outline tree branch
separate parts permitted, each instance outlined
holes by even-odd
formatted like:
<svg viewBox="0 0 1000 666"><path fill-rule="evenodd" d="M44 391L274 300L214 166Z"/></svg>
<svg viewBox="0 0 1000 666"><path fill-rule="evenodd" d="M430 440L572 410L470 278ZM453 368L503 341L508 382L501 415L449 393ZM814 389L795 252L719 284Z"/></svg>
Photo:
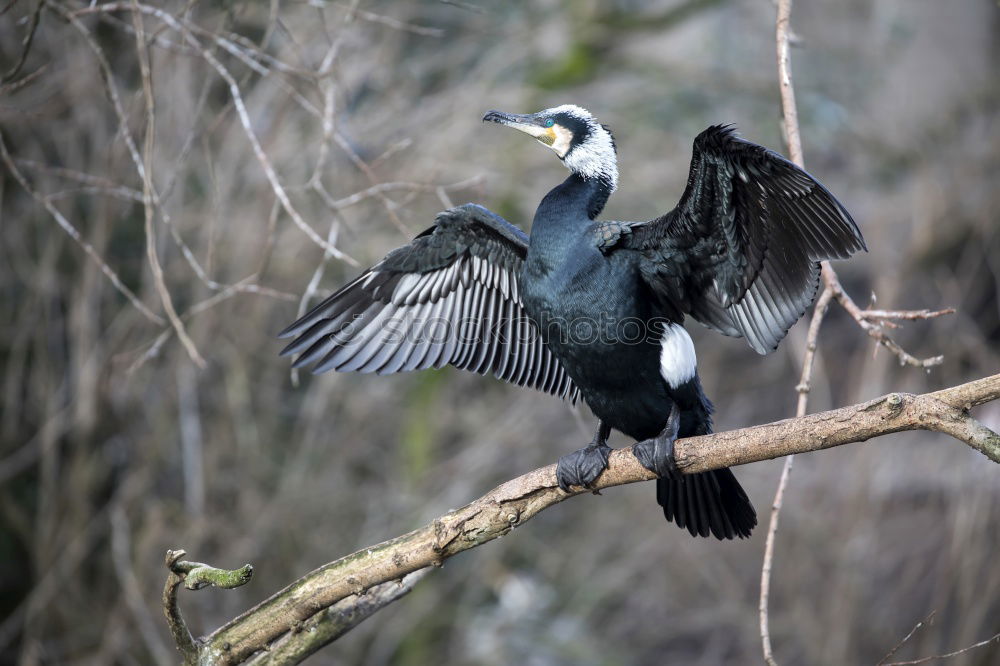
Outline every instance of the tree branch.
<svg viewBox="0 0 1000 666"><path fill-rule="evenodd" d="M556 482L554 464L509 481L466 506L439 517L423 528L359 551L316 569L209 635L196 645L200 663L231 664L241 663L286 633L300 629L311 617L346 599L431 566L439 566L448 558L502 536L550 506L590 491L562 492ZM691 474L828 448L905 430L930 430L952 435L1000 464L1000 437L967 414L968 409L1000 398L1000 374L933 393L920 395L894 393L860 404L759 426L678 440L674 452L681 473ZM654 479L655 475L640 465L628 448L612 451L608 468L595 483L593 490Z"/></svg>
<svg viewBox="0 0 1000 666"><path fill-rule="evenodd" d="M936 311L920 310L907 311L862 310L844 290L837 275L827 262L823 263L822 279L826 287L833 292L834 297L863 330L880 345L885 347L897 357L901 365L910 365L915 367L926 368L941 364L945 358L941 355L922 359L913 356L900 347L884 330L886 325L897 327L889 321L895 319L915 320L932 318L956 312L952 307ZM871 320L877 320L877 324Z"/></svg>
<svg viewBox="0 0 1000 666"><path fill-rule="evenodd" d="M247 662L253 666L298 663L340 637L382 608L407 595L419 581L430 572L432 568L424 568L401 579L377 585L363 593L349 596L311 618L286 634L265 651L260 652Z"/></svg>
<svg viewBox="0 0 1000 666"><path fill-rule="evenodd" d="M179 609L177 602L177 589L182 583L188 590L196 590L211 585L226 589L230 589L244 585L252 578L253 568L249 563L236 570L219 569L202 563L181 560L187 554L183 549L166 551L165 563L169 571L162 595L162 601L169 628L185 665L197 663L202 650L198 642L193 638Z"/></svg>

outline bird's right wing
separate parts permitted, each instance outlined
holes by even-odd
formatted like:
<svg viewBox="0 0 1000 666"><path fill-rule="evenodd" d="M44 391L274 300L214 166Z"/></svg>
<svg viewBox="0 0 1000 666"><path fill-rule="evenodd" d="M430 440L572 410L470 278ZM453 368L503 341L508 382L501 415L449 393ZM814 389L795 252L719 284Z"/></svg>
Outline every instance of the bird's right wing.
<svg viewBox="0 0 1000 666"><path fill-rule="evenodd" d="M503 380L575 401L579 392L522 309L519 280L527 246L527 236L517 228L481 206L470 204L439 213L435 225L389 255L285 329L279 336L297 338L282 351L282 355L299 354L294 367L315 363L313 373L335 370L388 374L450 365L482 374L491 373Z"/></svg>
<svg viewBox="0 0 1000 666"><path fill-rule="evenodd" d="M638 251L642 258L640 268L644 280L674 316L688 314L708 326L726 334L744 337L753 349L762 355L774 349L792 324L800 318L817 293L821 260L846 258L865 247L861 233L845 208L830 192L805 171L770 150L737 137L731 127L714 126L696 137L687 186L675 210L649 222L600 228L612 238L603 245Z"/></svg>

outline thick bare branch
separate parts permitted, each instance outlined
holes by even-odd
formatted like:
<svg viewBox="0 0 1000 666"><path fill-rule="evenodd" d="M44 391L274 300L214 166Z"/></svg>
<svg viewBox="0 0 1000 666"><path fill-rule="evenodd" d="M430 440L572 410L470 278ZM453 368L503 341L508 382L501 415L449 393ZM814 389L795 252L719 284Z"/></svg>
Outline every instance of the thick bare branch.
<svg viewBox="0 0 1000 666"><path fill-rule="evenodd" d="M467 505L438 518L422 528L347 556L313 571L208 636L200 646L200 659L213 663L233 664L242 662L321 611L346 598L430 566L440 566L445 559L506 534L546 508L589 490L566 493L557 487L554 464L511 480ZM930 430L952 434L1000 464L1000 436L974 421L964 410L1000 398L1000 374L924 396L896 392L861 404L749 428L678 440L674 449L679 469L689 474L819 450L905 430ZM628 448L612 452L608 468L595 483L593 490L654 479L654 475L637 461Z"/></svg>
<svg viewBox="0 0 1000 666"><path fill-rule="evenodd" d="M420 580L433 569L426 568L410 574L399 580L383 583L368 590L363 594L349 596L309 619L248 661L252 666L298 663L340 637L382 608L406 596Z"/></svg>

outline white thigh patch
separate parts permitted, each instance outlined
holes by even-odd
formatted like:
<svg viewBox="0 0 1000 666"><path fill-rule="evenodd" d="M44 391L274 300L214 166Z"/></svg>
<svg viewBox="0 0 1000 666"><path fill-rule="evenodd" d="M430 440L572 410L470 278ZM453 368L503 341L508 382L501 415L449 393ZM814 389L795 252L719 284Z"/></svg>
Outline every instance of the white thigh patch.
<svg viewBox="0 0 1000 666"><path fill-rule="evenodd" d="M660 370L663 377L671 388L676 388L695 377L697 360L693 342L683 326L676 324L668 324L665 329L661 342Z"/></svg>

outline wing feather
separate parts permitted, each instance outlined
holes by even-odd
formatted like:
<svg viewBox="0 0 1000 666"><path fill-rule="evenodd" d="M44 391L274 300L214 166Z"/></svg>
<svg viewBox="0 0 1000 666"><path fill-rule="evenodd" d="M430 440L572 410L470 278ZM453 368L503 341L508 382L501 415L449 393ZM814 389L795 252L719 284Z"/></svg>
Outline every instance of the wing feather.
<svg viewBox="0 0 1000 666"><path fill-rule="evenodd" d="M686 191L674 210L650 222L633 224L615 245L641 253L640 272L667 313L689 314L704 324L728 335L742 336L759 354L772 351L816 296L820 261L847 258L866 247L861 232L845 208L826 188L806 172L772 151L737 137L732 127L715 125L696 137Z"/></svg>
<svg viewBox="0 0 1000 666"><path fill-rule="evenodd" d="M396 250L288 327L279 336L295 338L281 354L298 354L294 367L312 364L315 373L331 370L386 374L451 365L483 374L491 373L501 379L576 400L579 393L522 308L518 283L528 241L521 231L480 206L466 205L443 212L433 227L416 237L410 244Z"/></svg>

